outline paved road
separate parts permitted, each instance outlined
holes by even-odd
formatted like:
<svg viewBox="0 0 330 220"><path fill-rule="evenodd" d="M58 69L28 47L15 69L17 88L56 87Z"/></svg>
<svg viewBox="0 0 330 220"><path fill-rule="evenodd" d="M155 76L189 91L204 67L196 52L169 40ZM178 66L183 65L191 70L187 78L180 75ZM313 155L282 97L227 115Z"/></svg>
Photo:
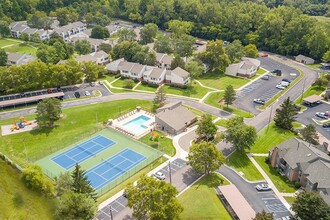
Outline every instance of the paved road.
<svg viewBox="0 0 330 220"><path fill-rule="evenodd" d="M287 65L277 61L268 57L261 57L257 59L261 60L261 67L269 71L276 69L280 69L282 72L282 76L276 76L272 77L268 80L259 79L245 87L237 93L237 100L233 103L236 107L252 113L256 115L261 112L255 108L260 105L253 103L253 99L257 99L258 98L262 100L267 101L279 92L282 91L274 87L284 78L288 79L292 81L299 76L299 71ZM294 73L294 75L289 73Z"/></svg>
<svg viewBox="0 0 330 220"><path fill-rule="evenodd" d="M251 206L256 212L260 212L263 210L274 214L275 219L285 216L291 215L290 213L272 191L262 192L258 192L255 188L256 184L265 183L265 181L261 181L257 183L247 183L244 179L231 169L226 166L223 166L217 171L221 174L226 177L229 181L235 185L246 199Z"/></svg>
<svg viewBox="0 0 330 220"><path fill-rule="evenodd" d="M330 128L324 128L320 125L317 124L312 120L315 119L319 121L322 121L322 119L318 117L315 116L316 111L317 112L321 112L330 111L330 105L327 103L323 103L322 101L322 104L313 107L309 107L302 113L297 115L297 116L296 120L301 123L306 125L311 124L315 125L316 128L318 132L319 132L325 137L330 140Z"/></svg>

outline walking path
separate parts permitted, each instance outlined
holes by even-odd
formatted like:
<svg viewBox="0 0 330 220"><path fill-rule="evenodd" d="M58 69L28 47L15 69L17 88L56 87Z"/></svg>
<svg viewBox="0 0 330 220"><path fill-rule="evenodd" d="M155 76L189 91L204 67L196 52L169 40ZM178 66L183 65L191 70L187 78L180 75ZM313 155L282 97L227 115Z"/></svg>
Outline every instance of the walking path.
<svg viewBox="0 0 330 220"><path fill-rule="evenodd" d="M265 172L255 160L252 156L251 154L247 154L247 155L250 160L262 175L267 182L271 187L273 191L281 202L282 202L287 209L293 214L293 213L290 208L291 207L288 203L283 197L282 193L280 193L274 184Z"/></svg>

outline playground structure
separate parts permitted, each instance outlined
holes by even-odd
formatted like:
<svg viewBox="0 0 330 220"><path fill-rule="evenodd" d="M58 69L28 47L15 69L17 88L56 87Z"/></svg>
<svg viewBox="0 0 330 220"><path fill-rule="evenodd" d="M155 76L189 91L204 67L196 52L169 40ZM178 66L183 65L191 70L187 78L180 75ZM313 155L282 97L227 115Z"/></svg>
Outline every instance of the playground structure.
<svg viewBox="0 0 330 220"><path fill-rule="evenodd" d="M12 125L11 126L11 131L13 132L15 130L23 129L24 127L32 124L32 122L25 120L23 116L19 116L21 117L19 118L20 122L18 123L15 122L17 121L13 121Z"/></svg>

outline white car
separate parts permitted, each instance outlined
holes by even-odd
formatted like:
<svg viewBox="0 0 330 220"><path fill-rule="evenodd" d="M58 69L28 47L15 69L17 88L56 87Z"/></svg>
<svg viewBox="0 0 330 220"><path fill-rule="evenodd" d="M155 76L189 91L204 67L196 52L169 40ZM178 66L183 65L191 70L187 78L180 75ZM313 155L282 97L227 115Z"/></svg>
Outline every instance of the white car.
<svg viewBox="0 0 330 220"><path fill-rule="evenodd" d="M153 175L158 179L161 180L165 180L166 176L162 173L161 172L157 172Z"/></svg>
<svg viewBox="0 0 330 220"><path fill-rule="evenodd" d="M265 103L265 101L260 99L254 99L253 102L259 104L264 105Z"/></svg>
<svg viewBox="0 0 330 220"><path fill-rule="evenodd" d="M323 119L328 119L329 117L325 114L327 113L321 112L316 112L315 116L316 116Z"/></svg>
<svg viewBox="0 0 330 220"><path fill-rule="evenodd" d="M278 89L284 90L286 88L281 84L277 84L276 87Z"/></svg>
<svg viewBox="0 0 330 220"><path fill-rule="evenodd" d="M271 186L268 184L258 184L256 187L257 190L260 191L266 191L271 190Z"/></svg>
<svg viewBox="0 0 330 220"><path fill-rule="evenodd" d="M89 91L85 91L85 95L88 96L90 96L91 95Z"/></svg>

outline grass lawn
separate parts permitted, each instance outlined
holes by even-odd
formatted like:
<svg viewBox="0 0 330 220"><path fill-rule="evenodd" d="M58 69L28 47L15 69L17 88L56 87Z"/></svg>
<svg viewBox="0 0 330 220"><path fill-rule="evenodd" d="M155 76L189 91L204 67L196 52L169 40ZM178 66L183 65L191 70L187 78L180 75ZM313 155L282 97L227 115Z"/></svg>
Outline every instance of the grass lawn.
<svg viewBox="0 0 330 220"><path fill-rule="evenodd" d="M185 89L168 85L164 85L163 87L166 93L168 94L172 94L177 95L190 97L195 98L201 98L206 95L207 91L208 92L212 90L203 87L198 84L199 83L193 82L191 86L189 86Z"/></svg>
<svg viewBox="0 0 330 220"><path fill-rule="evenodd" d="M219 103L218 101L222 99L224 95L224 92L216 92L208 95L208 96L204 101L204 103L208 104L215 107L229 112L240 116L246 118L251 118L255 116L251 113L239 109L233 108L235 107L229 106L227 109L227 106Z"/></svg>
<svg viewBox="0 0 330 220"><path fill-rule="evenodd" d="M306 66L310 67L310 68L315 70L319 70L321 65L319 64L307 64Z"/></svg>
<svg viewBox="0 0 330 220"><path fill-rule="evenodd" d="M9 39L5 39L1 38L0 41L0 48L2 48L2 47L14 44L18 44L19 42Z"/></svg>
<svg viewBox="0 0 330 220"><path fill-rule="evenodd" d="M284 198L291 206L295 200L295 197L292 197L284 196Z"/></svg>
<svg viewBox="0 0 330 220"><path fill-rule="evenodd" d="M99 204L103 202L116 194L122 190L126 188L127 184L133 182L137 181L143 174L146 174L152 170L157 167L161 164L167 161L167 158L163 157L160 158L156 160L140 171L124 181L101 196L97 198L97 203Z"/></svg>
<svg viewBox="0 0 330 220"><path fill-rule="evenodd" d="M112 82L112 86L122 88L124 88L125 82L124 84L125 80L126 79L120 79L118 80L113 83ZM135 83L134 84L132 88L138 83L133 82Z"/></svg>
<svg viewBox="0 0 330 220"><path fill-rule="evenodd" d="M110 74L108 74L104 75L101 79L100 77L100 80L106 80L110 83L116 79L114 75Z"/></svg>
<svg viewBox="0 0 330 220"><path fill-rule="evenodd" d="M249 159L245 153L240 153L242 152L235 151L234 153L230 155L230 156L227 160L227 165L235 169L236 171L241 172L244 174L243 177L250 181L255 181L264 179L263 178L263 176L261 174Z"/></svg>
<svg viewBox="0 0 330 220"><path fill-rule="evenodd" d="M225 128L227 128L227 121L229 120L225 119L222 119L218 120L215 124L219 126L221 126Z"/></svg>
<svg viewBox="0 0 330 220"><path fill-rule="evenodd" d="M23 53L27 54L31 54L35 56L36 54L37 49L34 48L28 45L24 44L17 44L19 45L15 45L10 47L5 48L5 51L8 52L15 52L23 54Z"/></svg>
<svg viewBox="0 0 330 220"><path fill-rule="evenodd" d="M157 90L157 87L154 87L147 84L145 85L144 86L141 82L136 88L136 90L141 90L145 91L154 92Z"/></svg>
<svg viewBox="0 0 330 220"><path fill-rule="evenodd" d="M116 118L119 114L119 106L122 114L134 109L137 105L149 109L152 107L151 102L140 100L122 100L116 101L83 106L67 109L63 109L63 118L56 122L56 126L51 129L46 129L36 130L0 137L0 150L20 165L25 166L27 162L25 154L24 145L26 146L28 157L33 161L35 161L58 150L66 147L103 129L103 122L108 120L110 118ZM0 121L0 125L6 125L18 120L18 118L12 118ZM27 120L33 120L35 116L31 115L26 117ZM96 123L96 115L97 117L97 123Z"/></svg>
<svg viewBox="0 0 330 220"><path fill-rule="evenodd" d="M261 68L259 68L256 73L257 74L249 79L253 80L256 79L256 78L265 73L266 73L266 70L265 70Z"/></svg>
<svg viewBox="0 0 330 220"><path fill-rule="evenodd" d="M150 133L146 135L138 140L152 147L153 148L158 149L161 151L162 151L171 156L174 156L176 152L174 145L173 147L172 139L166 137L166 135L162 133L157 131L154 131ZM159 138L159 149L158 146L158 141L150 140L150 137L151 133L153 133L160 136L160 137L162 136L165 138Z"/></svg>
<svg viewBox="0 0 330 220"><path fill-rule="evenodd" d="M295 137L295 134L290 131L284 130L277 127L274 122L270 122L269 129L267 129L268 125L264 128L258 133L258 137L256 142L252 148L251 148L250 152L255 153L267 153L270 148L275 146L281 143L286 140L291 139L289 138Z"/></svg>
<svg viewBox="0 0 330 220"><path fill-rule="evenodd" d="M249 81L250 80L241 78L229 76L219 72L220 71L216 71L212 72L209 72L203 75L202 77L198 78L198 79L203 85L220 90L224 90L228 85L232 85L235 89L239 88L249 82Z"/></svg>
<svg viewBox="0 0 330 220"><path fill-rule="evenodd" d="M185 210L180 214L180 219L185 220L215 219L227 220L231 220L231 217L216 194L214 187L221 185L221 180L223 180L225 185L229 184L223 177L214 173L208 176L205 176L197 182L191 187L177 198L183 206Z"/></svg>
<svg viewBox="0 0 330 220"><path fill-rule="evenodd" d="M0 176L1 174L0 183L0 195L1 199L0 206L0 219L25 219L29 220L38 219L43 219L47 220L53 219L53 215L55 210L55 204L54 200L48 199L36 192L30 190L26 188L21 179L18 171L7 164L0 158Z"/></svg>
<svg viewBox="0 0 330 220"><path fill-rule="evenodd" d="M271 167L270 165L265 162L265 158L267 157L259 157L255 156L254 158L266 173L272 181L276 187L280 192L287 193L293 193L297 190L296 189L292 183L284 176L282 176L278 173L276 169Z"/></svg>
<svg viewBox="0 0 330 220"><path fill-rule="evenodd" d="M325 92L326 86L321 86L321 87L319 86L313 85L305 91L303 95L303 98L310 97L308 96L315 95L320 95L324 90ZM302 104L304 102L301 96L299 98L295 100L295 104Z"/></svg>

